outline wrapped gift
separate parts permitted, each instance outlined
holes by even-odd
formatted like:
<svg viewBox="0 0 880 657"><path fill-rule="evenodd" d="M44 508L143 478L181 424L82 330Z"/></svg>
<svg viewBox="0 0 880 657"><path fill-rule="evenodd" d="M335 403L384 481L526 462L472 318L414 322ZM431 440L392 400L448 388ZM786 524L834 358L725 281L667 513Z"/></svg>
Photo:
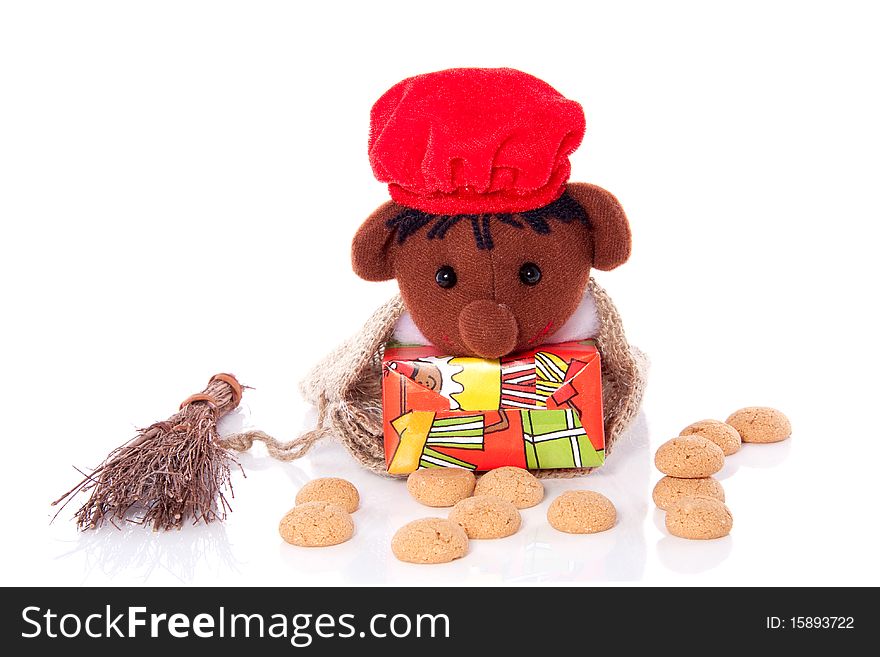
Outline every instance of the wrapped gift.
<svg viewBox="0 0 880 657"><path fill-rule="evenodd" d="M600 357L593 340L547 345L500 359L442 356L431 346L387 345L383 358L383 413L386 462L390 473L403 474L427 467L458 467L473 470L486 470L503 466L542 469L601 466L604 460L604 441Z"/></svg>

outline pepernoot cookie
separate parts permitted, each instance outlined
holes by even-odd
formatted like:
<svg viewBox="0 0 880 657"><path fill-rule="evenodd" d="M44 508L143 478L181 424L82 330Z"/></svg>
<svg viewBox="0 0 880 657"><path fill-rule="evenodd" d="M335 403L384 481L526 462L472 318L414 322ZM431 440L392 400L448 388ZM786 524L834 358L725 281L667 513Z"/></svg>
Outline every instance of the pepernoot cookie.
<svg viewBox="0 0 880 657"><path fill-rule="evenodd" d="M713 498L725 502L725 495L721 484L712 477L691 479L676 478L665 476L657 482L653 490L652 497L656 506L662 510L667 510L672 503L684 497L700 496Z"/></svg>
<svg viewBox="0 0 880 657"><path fill-rule="evenodd" d="M740 434L743 442L750 443L770 443L777 442L787 439L791 434L791 425L789 419L780 411L767 407L746 407L735 412L725 421Z"/></svg>
<svg viewBox="0 0 880 657"><path fill-rule="evenodd" d="M499 497L512 503L518 509L529 508L540 503L544 495L544 488L540 481L525 469L509 466L505 466L488 471L478 480L474 491L474 495L487 495Z"/></svg>
<svg viewBox="0 0 880 657"><path fill-rule="evenodd" d="M414 471L407 477L407 489L414 498L421 503L433 507L451 507L461 500L470 497L474 491L476 480L474 475L471 471L461 468L441 467L420 469Z"/></svg>
<svg viewBox="0 0 880 657"><path fill-rule="evenodd" d="M470 539L490 539L507 537L515 533L521 525L521 520L519 512L511 502L494 496L482 495L465 499L457 503L449 514L448 519L462 526Z"/></svg>
<svg viewBox="0 0 880 657"><path fill-rule="evenodd" d="M672 535L688 539L706 540L720 538L729 534L733 523L732 515L724 503L714 498L694 496L696 497L684 497L671 504L667 510L666 521L666 527Z"/></svg>
<svg viewBox="0 0 880 657"><path fill-rule="evenodd" d="M655 455L655 466L663 473L672 477L681 478L702 478L711 476L721 470L724 464L724 454L720 447L708 439L698 435L680 436L668 441L659 447Z"/></svg>
<svg viewBox="0 0 880 657"><path fill-rule="evenodd" d="M354 524L349 513L339 505L321 501L301 503L289 511L282 519L279 525L279 532L285 541L294 545L306 547L322 547L334 545L345 542L352 537L354 530Z"/></svg>
<svg viewBox="0 0 880 657"><path fill-rule="evenodd" d="M615 525L617 516L615 507L610 500L598 492L586 490L575 490L565 492L552 502L547 512L547 519L551 526L562 532L577 534L585 534L596 533L608 530Z"/></svg>
<svg viewBox="0 0 880 657"><path fill-rule="evenodd" d="M436 518L425 518L410 522L399 529L392 539L392 551L399 560L412 563L426 564L445 563L464 556L468 550L468 537L464 529L458 524L446 519Z"/></svg>
<svg viewBox="0 0 880 657"><path fill-rule="evenodd" d="M708 419L696 422L684 428L679 435L699 435L708 439L720 447L724 455L728 456L737 452L741 447L742 440L739 433L730 425L717 420Z"/></svg>
<svg viewBox="0 0 880 657"><path fill-rule="evenodd" d="M295 501L297 505L309 502L318 501L333 503L343 508L349 513L356 511L359 505L359 494L355 486L345 479L329 477L316 479L308 482L302 487L296 496Z"/></svg>

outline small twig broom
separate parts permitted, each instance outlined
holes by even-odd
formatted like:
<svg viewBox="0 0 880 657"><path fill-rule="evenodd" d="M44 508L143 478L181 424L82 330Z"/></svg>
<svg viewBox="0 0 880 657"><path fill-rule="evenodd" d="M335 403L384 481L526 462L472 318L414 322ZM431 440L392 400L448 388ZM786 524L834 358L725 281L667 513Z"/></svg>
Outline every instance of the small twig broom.
<svg viewBox="0 0 880 657"><path fill-rule="evenodd" d="M153 526L154 531L179 528L186 522L223 520L230 509L226 495L233 496L230 478L231 469L239 463L221 443L217 428L218 420L236 408L242 398L242 387L232 374L215 374L204 390L185 399L176 415L138 431L135 438L112 451L99 467L84 476L81 482L52 504L62 504L58 514L78 493L89 492L89 498L75 514L79 529L96 528L104 522L135 522Z"/></svg>

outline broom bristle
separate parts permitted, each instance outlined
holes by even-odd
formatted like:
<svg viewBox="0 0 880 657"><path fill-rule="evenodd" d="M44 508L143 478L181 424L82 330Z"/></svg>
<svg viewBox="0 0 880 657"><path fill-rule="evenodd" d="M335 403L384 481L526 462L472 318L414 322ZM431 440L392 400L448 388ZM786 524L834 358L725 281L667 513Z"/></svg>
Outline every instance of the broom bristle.
<svg viewBox="0 0 880 657"><path fill-rule="evenodd" d="M213 377L205 391L186 400L180 411L166 421L156 423L139 431L135 438L111 452L102 464L52 505L63 504L59 512L80 492L90 492L89 498L74 515L80 529L96 528L104 522L133 522L152 525L155 531L179 528L186 522L223 520L230 509L226 494L232 495L231 468L239 463L219 442L217 420L236 407L240 400L241 388L233 376L224 374Z"/></svg>

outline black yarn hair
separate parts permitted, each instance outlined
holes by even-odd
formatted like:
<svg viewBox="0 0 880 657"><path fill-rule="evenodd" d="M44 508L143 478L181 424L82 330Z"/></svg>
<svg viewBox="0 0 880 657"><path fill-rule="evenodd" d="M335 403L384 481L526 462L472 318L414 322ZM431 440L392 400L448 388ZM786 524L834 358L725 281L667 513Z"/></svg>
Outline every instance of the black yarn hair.
<svg viewBox="0 0 880 657"><path fill-rule="evenodd" d="M477 247L481 250L490 250L495 248L491 228L493 220L518 229L530 229L537 234L549 234L551 230L551 219L567 224L576 221L588 227L590 226L588 215L581 205L565 191L560 198L541 208L518 213L438 215L427 213L416 209L406 208L397 215L386 221L386 226L389 230L396 231L396 242L401 244L427 226L426 239L443 239L451 228L462 221L470 223Z"/></svg>

